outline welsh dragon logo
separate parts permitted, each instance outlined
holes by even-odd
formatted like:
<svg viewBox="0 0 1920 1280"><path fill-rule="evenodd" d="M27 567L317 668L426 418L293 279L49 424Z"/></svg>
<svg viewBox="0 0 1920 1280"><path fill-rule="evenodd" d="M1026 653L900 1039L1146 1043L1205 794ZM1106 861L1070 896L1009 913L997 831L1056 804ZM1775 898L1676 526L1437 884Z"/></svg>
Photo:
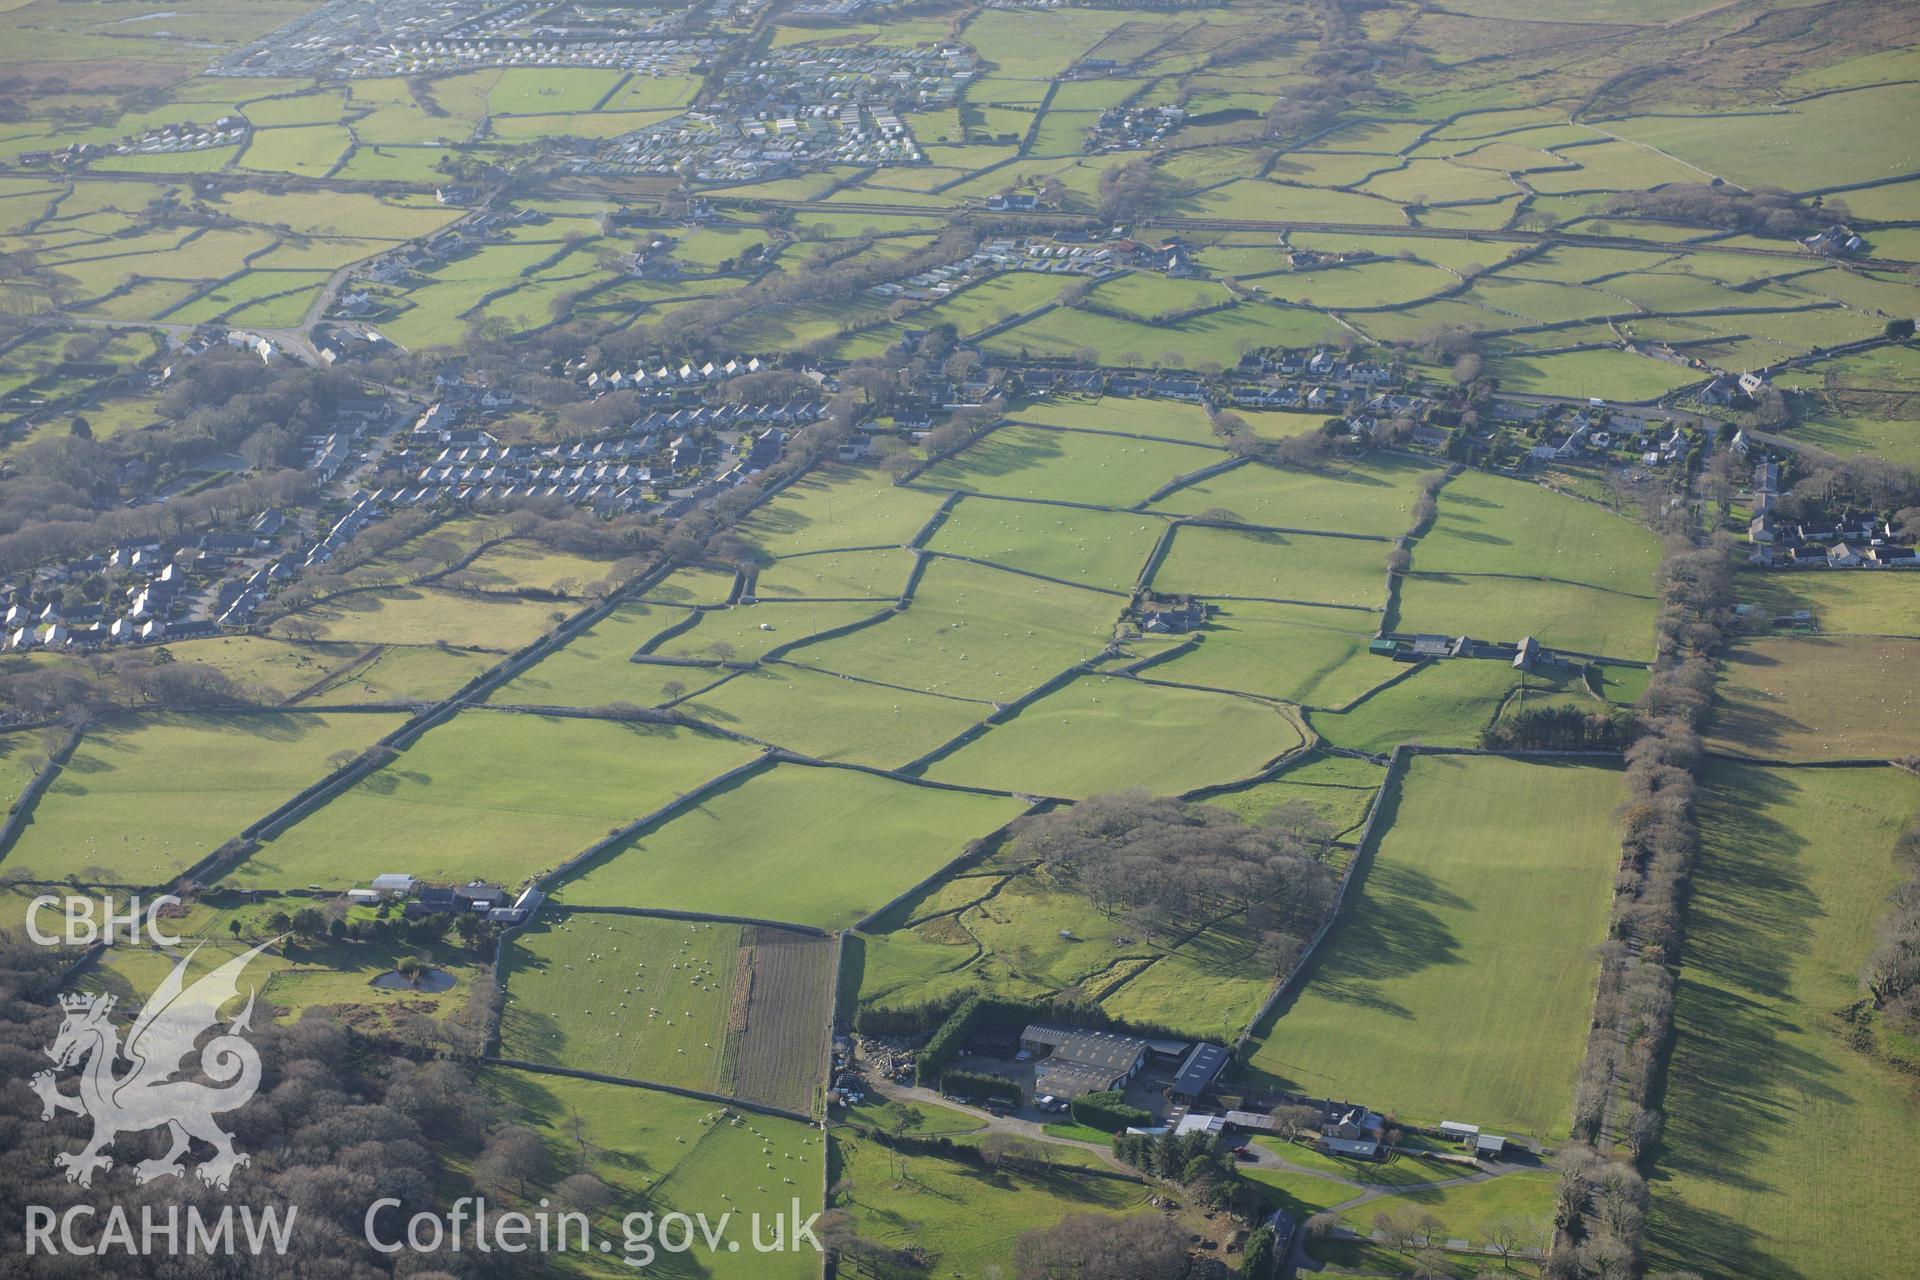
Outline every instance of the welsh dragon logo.
<svg viewBox="0 0 1920 1280"><path fill-rule="evenodd" d="M184 978L194 952L181 959L143 1007L123 1043L109 1016L116 1001L112 995L62 995L64 1020L48 1053L56 1068L35 1074L30 1085L42 1100L44 1121L63 1110L94 1119L93 1137L79 1153L62 1152L54 1158L71 1182L90 1187L95 1170L111 1170L114 1160L104 1153L119 1134L168 1127L173 1145L164 1155L135 1165L137 1183L186 1172L181 1160L194 1137L213 1147L216 1155L198 1165L198 1178L224 1191L235 1169L251 1161L212 1118L246 1104L260 1086L261 1066L257 1050L239 1034L247 1029L255 1000L252 992L237 1018L199 1050L199 1067L212 1084L176 1079L203 1032L217 1024L220 1007L238 996L238 980L246 965L272 941L245 952L187 986ZM79 1066L77 1096L58 1091L56 1073ZM128 1066L116 1075L115 1065L124 1059Z"/></svg>

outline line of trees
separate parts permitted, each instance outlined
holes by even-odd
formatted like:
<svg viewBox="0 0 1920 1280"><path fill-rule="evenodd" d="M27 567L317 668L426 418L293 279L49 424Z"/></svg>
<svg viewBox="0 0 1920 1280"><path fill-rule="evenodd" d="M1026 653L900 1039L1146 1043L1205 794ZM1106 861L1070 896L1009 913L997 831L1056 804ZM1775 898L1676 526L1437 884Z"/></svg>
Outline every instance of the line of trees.
<svg viewBox="0 0 1920 1280"><path fill-rule="evenodd" d="M1490 725L1482 732L1482 746L1495 750L1624 750L1631 738L1634 722L1633 713L1617 708L1590 710L1577 706L1562 705L1525 708Z"/></svg>
<svg viewBox="0 0 1920 1280"><path fill-rule="evenodd" d="M1722 534L1703 546L1675 536L1656 575L1660 596L1656 669L1637 710L1634 740L1626 751L1628 800L1621 810L1622 850L1608 939L1603 946L1593 1025L1575 1084L1573 1134L1583 1144L1601 1139L1611 1098L1623 1095L1626 1109L1618 1118L1619 1149L1628 1161L1588 1160L1574 1147L1564 1167L1558 1247L1548 1264L1550 1277L1635 1275L1644 1249L1644 1188L1633 1165L1649 1157L1662 1129L1657 1080L1671 1038L1674 992L1688 882L1699 843L1696 770L1702 756L1698 732L1712 703L1713 668L1732 609L1734 544Z"/></svg>
<svg viewBox="0 0 1920 1280"><path fill-rule="evenodd" d="M1868 961L1864 977L1872 1005L1897 1028L1908 1035L1920 1035L1920 814L1895 841L1893 855L1906 876L1889 894L1889 910L1880 922L1878 942Z"/></svg>

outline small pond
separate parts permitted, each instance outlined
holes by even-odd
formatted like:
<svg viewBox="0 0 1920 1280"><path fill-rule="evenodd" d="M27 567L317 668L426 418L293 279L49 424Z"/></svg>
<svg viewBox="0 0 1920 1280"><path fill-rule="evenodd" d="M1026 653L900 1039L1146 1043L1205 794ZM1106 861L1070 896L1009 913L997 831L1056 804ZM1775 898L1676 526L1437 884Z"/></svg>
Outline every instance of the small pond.
<svg viewBox="0 0 1920 1280"><path fill-rule="evenodd" d="M441 969L429 967L422 970L414 980L410 981L396 970L383 973L372 979L372 985L378 988L433 993L443 992L452 988L456 984L453 975Z"/></svg>

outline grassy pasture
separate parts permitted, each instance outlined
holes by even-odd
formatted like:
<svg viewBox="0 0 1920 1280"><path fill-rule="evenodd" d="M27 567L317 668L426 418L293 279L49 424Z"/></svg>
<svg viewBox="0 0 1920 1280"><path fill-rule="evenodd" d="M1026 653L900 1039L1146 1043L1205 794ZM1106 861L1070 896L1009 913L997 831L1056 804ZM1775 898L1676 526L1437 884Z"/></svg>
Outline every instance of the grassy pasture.
<svg viewBox="0 0 1920 1280"><path fill-rule="evenodd" d="M912 1245L924 1250L939 1274L982 1275L1010 1254L1014 1241L1026 1231L1049 1227L1068 1215L1087 1212L1121 1215L1146 1208L1147 1188L1135 1183L1068 1171L996 1173L938 1155L899 1152L870 1137L850 1137L844 1128L832 1134L838 1190L830 1204L848 1213L862 1235L900 1249Z"/></svg>
<svg viewBox="0 0 1920 1280"><path fill-rule="evenodd" d="M1189 525L1179 527L1151 582L1156 591L1214 597L1377 608L1384 600L1387 543L1369 539L1341 538Z"/></svg>
<svg viewBox="0 0 1920 1280"><path fill-rule="evenodd" d="M1215 922L1149 966L1123 975L1101 1002L1113 1015L1146 1025L1174 1025L1193 1035L1229 1042L1246 1030L1272 988L1274 976L1260 960L1258 949L1241 916Z"/></svg>
<svg viewBox="0 0 1920 1280"><path fill-rule="evenodd" d="M0 864L7 874L52 879L77 874L84 879L141 885L165 883L328 772L327 758L339 750L359 751L399 725L403 717L388 714L283 712L239 715L164 714L109 721L89 731L65 768L41 796L26 827Z"/></svg>
<svg viewBox="0 0 1920 1280"><path fill-rule="evenodd" d="M257 130L240 156L238 166L245 169L280 172L310 177L323 176L337 164L353 141L346 128L335 124L313 124Z"/></svg>
<svg viewBox="0 0 1920 1280"><path fill-rule="evenodd" d="M1504 171L1458 164L1445 159L1415 159L1402 168L1390 170L1373 177L1360 188L1364 192L1400 203L1425 205L1488 199L1501 199L1514 193L1514 184L1504 176Z"/></svg>
<svg viewBox="0 0 1920 1280"><path fill-rule="evenodd" d="M1570 1106L1570 1079L1582 1051L1595 968L1590 949L1604 937L1611 879L1619 853L1610 818L1622 797L1619 773L1613 769L1528 763L1500 758L1429 757L1412 760L1398 789L1387 796L1386 825L1360 888L1297 995L1282 1001L1251 1061L1257 1077L1319 1096L1360 1096L1414 1121L1457 1118L1549 1138L1565 1135Z"/></svg>
<svg viewBox="0 0 1920 1280"><path fill-rule="evenodd" d="M1717 691L1719 701L1707 739L1709 745L1741 755L1784 760L1889 759L1908 754L1914 742L1911 718L1915 664L1920 661L1920 639L1849 636L1787 636L1744 640L1727 650Z"/></svg>
<svg viewBox="0 0 1920 1280"><path fill-rule="evenodd" d="M1339 331L1333 321L1317 313L1251 301L1170 323L1149 323L1086 311L1058 308L985 340L982 347L1002 354L1071 357L1084 350L1094 350L1104 363L1128 365L1191 366L1232 354L1240 345L1304 347L1333 340Z"/></svg>
<svg viewBox="0 0 1920 1280"><path fill-rule="evenodd" d="M1010 701L1083 660L1096 656L1109 641L1122 602L1115 597L949 559L939 559L926 569L910 608L893 617L857 632L805 645L786 655L791 661L907 688L971 698Z"/></svg>
<svg viewBox="0 0 1920 1280"><path fill-rule="evenodd" d="M525 588L554 591L569 596L599 595L614 582L615 562L553 551L536 544L507 542L486 550L461 572L459 582L472 589L493 592L511 592Z"/></svg>
<svg viewBox="0 0 1920 1280"><path fill-rule="evenodd" d="M770 650L840 626L869 619L891 607L890 600L821 601L803 600L777 600L701 611L694 626L654 644L649 656L743 663L760 660ZM640 689L674 674L670 670L659 674L633 673ZM708 678L700 672L681 672L680 680L689 687L697 687Z"/></svg>
<svg viewBox="0 0 1920 1280"><path fill-rule="evenodd" d="M1143 320L1151 320L1158 316L1231 301L1231 296L1220 285L1200 280L1181 280L1154 273L1132 273L1101 282L1090 293L1089 300L1101 306L1127 312Z"/></svg>
<svg viewBox="0 0 1920 1280"><path fill-rule="evenodd" d="M901 337L905 327L923 328L945 323L954 325L958 332L968 335L1049 303L1073 281L1074 277L1010 270L959 290L914 312L908 323L879 325L847 338L834 349L843 358L879 357ZM916 199L946 203L947 196L923 196ZM902 200L902 193L889 193L891 200Z"/></svg>
<svg viewBox="0 0 1920 1280"><path fill-rule="evenodd" d="M1820 406L1806 413L1787 433L1790 439L1844 457L1860 454L1871 454L1903 466L1920 466L1920 434L1912 421L1874 414L1856 413Z"/></svg>
<svg viewBox="0 0 1920 1280"><path fill-rule="evenodd" d="M517 650L539 638L553 627L553 603L514 598L493 598L432 587L402 587L353 593L316 604L273 624L274 634L289 634L289 624L312 628L317 639L348 643L429 645L442 640L461 648L505 652Z"/></svg>
<svg viewBox="0 0 1920 1280"><path fill-rule="evenodd" d="M1361 611L1243 601L1222 602L1201 632L1198 646L1144 670L1151 679L1254 693L1298 703L1332 707L1344 705L1394 674L1366 651L1380 621L1377 615Z"/></svg>
<svg viewBox="0 0 1920 1280"><path fill-rule="evenodd" d="M725 604L731 598L737 576L732 569L701 566L686 566L674 570L667 577L644 591L641 598L649 602L694 606L713 606Z"/></svg>
<svg viewBox="0 0 1920 1280"><path fill-rule="evenodd" d="M998 76L1011 80L1052 80L1105 38L1121 19L1112 12L1098 14L1086 11L1062 10L1031 14L1010 11L982 10L965 24L963 35L984 60L994 63ZM999 93L989 93L988 101L1014 101Z"/></svg>
<svg viewBox="0 0 1920 1280"><path fill-rule="evenodd" d="M504 954L503 974L508 992L501 1027L501 1056L715 1092L725 1092L727 1036L742 926L734 924L569 912L544 913L512 938Z"/></svg>
<svg viewBox="0 0 1920 1280"><path fill-rule="evenodd" d="M951 740L991 712L988 704L930 695L855 680L778 662L734 677L687 702L682 709L708 723L823 760L897 768Z"/></svg>
<svg viewBox="0 0 1920 1280"><path fill-rule="evenodd" d="M914 557L903 549L826 551L783 558L760 568L752 583L752 593L759 600L866 599L879 603L901 597L914 565Z"/></svg>
<svg viewBox="0 0 1920 1280"><path fill-rule="evenodd" d="M230 635L170 644L166 647L176 661L207 665L277 701L287 699L344 667L365 651L358 646L337 644L304 644L252 635Z"/></svg>
<svg viewBox="0 0 1920 1280"><path fill-rule="evenodd" d="M719 788L665 823L636 837L567 882L560 894L568 902L593 905L638 905L683 910L722 912L829 928L845 927L960 855L969 840L986 835L1019 814L1026 807L1018 801L915 786L852 770L780 764Z"/></svg>
<svg viewBox="0 0 1920 1280"><path fill-rule="evenodd" d="M622 602L606 617L490 695L492 701L504 704L596 706L619 701L658 702L660 683L680 673L629 662L629 658L646 641L689 616L690 609L674 605Z"/></svg>
<svg viewBox="0 0 1920 1280"><path fill-rule="evenodd" d="M1023 708L1017 715L929 767L924 775L933 780L1075 798L1138 786L1159 794L1175 794L1201 786L1247 778L1302 742L1298 728L1277 708L1232 695L1151 685L1124 678L1087 675ZM1169 740L1187 744L1176 752L1165 749Z"/></svg>
<svg viewBox="0 0 1920 1280"><path fill-rule="evenodd" d="M1417 571L1460 574L1506 574L1555 579L1647 595L1662 551L1655 534L1604 508L1538 486L1466 470L1441 489L1435 523L1414 545L1413 566Z"/></svg>
<svg viewBox="0 0 1920 1280"><path fill-rule="evenodd" d="M1675 1041L1667 1074L1666 1128L1650 1182L1649 1251L1656 1266L1683 1267L1717 1280L1834 1280L1902 1272L1917 1242L1907 1190L1920 1180L1920 1154L1910 1143L1894 1142L1862 1159L1855 1134L1910 1132L1917 1118L1912 1082L1883 1060L1849 1046L1838 1013L1865 995L1857 980L1887 894L1899 875L1889 855L1895 835L1920 804L1920 782L1897 771L1768 768L1710 763L1701 792L1703 844L1692 875L1688 927L1675 1002Z"/></svg>
<svg viewBox="0 0 1920 1280"><path fill-rule="evenodd" d="M477 1074L481 1090L514 1122L534 1127L547 1142L552 1173L530 1193L551 1197L559 1182L574 1171L590 1172L611 1190L610 1203L592 1213L593 1238L612 1241L614 1253L576 1252L547 1254L562 1273L604 1277L633 1275L636 1268L623 1262L624 1223L630 1214L705 1213L711 1222L731 1210L730 1238L747 1240L744 1214L755 1210L769 1219L798 1198L803 1218L817 1206L825 1149L822 1135L795 1121L755 1113L733 1114L708 1102L657 1091L491 1067ZM818 1272L818 1257L808 1249L761 1254L744 1242L740 1250L659 1255L646 1269L663 1275L704 1277L708 1280L805 1280ZM672 1265L681 1258L698 1258L699 1272Z"/></svg>
<svg viewBox="0 0 1920 1280"><path fill-rule="evenodd" d="M1323 472L1302 471L1247 464L1180 488L1150 506L1152 510L1195 515L1219 508L1248 523L1334 532L1366 533L1390 536L1404 532L1412 523L1412 507L1432 467L1404 459L1371 459Z"/></svg>
<svg viewBox="0 0 1920 1280"><path fill-rule="evenodd" d="M540 114L590 111L620 83L623 73L615 70L560 68L511 68L502 72L488 94L487 107L490 114Z"/></svg>
<svg viewBox="0 0 1920 1280"><path fill-rule="evenodd" d="M321 704L411 701L431 702L448 696L498 661L498 655L435 646L381 645L371 661L346 668L312 690L303 701Z"/></svg>
<svg viewBox="0 0 1920 1280"><path fill-rule="evenodd" d="M1181 202L1182 211L1191 216L1208 218L1326 222L1403 227L1408 223L1401 205L1386 198L1319 187L1285 185L1253 178L1238 179Z"/></svg>
<svg viewBox="0 0 1920 1280"><path fill-rule="evenodd" d="M1519 681L1518 674L1503 662L1449 659L1429 665L1339 711L1312 711L1308 717L1313 728L1334 745L1382 753L1403 742L1415 741L1431 745L1477 745L1481 730L1490 723L1500 698ZM1402 665L1378 658L1382 681L1404 672Z"/></svg>
<svg viewBox="0 0 1920 1280"><path fill-rule="evenodd" d="M1488 371L1501 379L1502 386L1515 391L1598 397L1623 402L1648 402L1697 379L1693 371L1625 351L1597 350L1543 355L1500 354L1488 362Z"/></svg>
<svg viewBox="0 0 1920 1280"><path fill-rule="evenodd" d="M916 483L923 486L1021 498L1039 498L1123 508L1143 500L1158 486L1178 476L1208 466L1224 457L1219 451L1183 445L1010 425L999 428L953 457L926 469Z"/></svg>
<svg viewBox="0 0 1920 1280"><path fill-rule="evenodd" d="M1021 422L1164 438L1214 446L1221 444L1203 406L1157 399L1122 397L1090 398L1039 399L1013 408L1009 416Z"/></svg>
<svg viewBox="0 0 1920 1280"><path fill-rule="evenodd" d="M974 558L1015 569L1109 590L1131 591L1166 523L1154 516L1097 511L969 497L959 501L927 544L929 550Z"/></svg>
<svg viewBox="0 0 1920 1280"><path fill-rule="evenodd" d="M740 530L773 556L842 548L905 545L936 511L941 498L916 489L895 487L879 472L836 465L811 469L743 521Z"/></svg>
<svg viewBox="0 0 1920 1280"><path fill-rule="evenodd" d="M1392 261L1323 268L1261 278L1253 282L1264 294L1284 301L1335 309L1390 307L1438 294L1458 284L1458 278L1449 272L1422 263Z"/></svg>
<svg viewBox="0 0 1920 1280"><path fill-rule="evenodd" d="M1301 804L1332 826L1337 837L1352 833L1364 820L1384 774L1380 768L1364 762L1370 774L1360 781L1319 781L1324 763L1348 763L1348 757L1321 757L1286 771L1276 780L1206 798L1205 803L1237 813L1249 821L1256 821L1282 805Z"/></svg>
<svg viewBox="0 0 1920 1280"><path fill-rule="evenodd" d="M1364 1237L1374 1231L1373 1218L1377 1212L1410 1209L1421 1214L1430 1214L1443 1224L1442 1239L1462 1239L1482 1247L1492 1238L1497 1223L1514 1220L1527 1224L1529 1233L1525 1247L1547 1249L1552 1235L1556 1179L1549 1171L1510 1173L1494 1179L1450 1186L1412 1184L1398 1189L1391 1197L1366 1203L1340 1215L1342 1222Z"/></svg>
<svg viewBox="0 0 1920 1280"><path fill-rule="evenodd" d="M1430 574L1415 572L1400 578L1395 630L1475 636L1480 639L1515 642L1530 634L1547 647L1625 660L1651 659L1657 603L1656 599L1556 581L1461 574Z"/></svg>
<svg viewBox="0 0 1920 1280"><path fill-rule="evenodd" d="M1742 569L1735 580L1738 599L1754 604L1768 616L1804 610L1812 613L1816 627L1823 633L1920 637L1920 581L1908 575L1873 572L1769 572Z"/></svg>
<svg viewBox="0 0 1920 1280"><path fill-rule="evenodd" d="M433 728L400 756L295 825L249 858L235 874L239 883L253 885L346 884L401 867L425 879L451 880L485 876L511 885L556 865L608 833L755 756L755 749L684 728L475 710Z"/></svg>
<svg viewBox="0 0 1920 1280"><path fill-rule="evenodd" d="M1609 125L1619 135L1660 148L1741 185L1773 184L1795 190L1808 190L1913 172L1920 167L1920 146L1908 132L1890 139L1884 130L1890 120L1911 120L1912 104L1903 87L1896 84L1833 94L1771 114L1637 116ZM1699 181L1698 175L1680 181Z"/></svg>

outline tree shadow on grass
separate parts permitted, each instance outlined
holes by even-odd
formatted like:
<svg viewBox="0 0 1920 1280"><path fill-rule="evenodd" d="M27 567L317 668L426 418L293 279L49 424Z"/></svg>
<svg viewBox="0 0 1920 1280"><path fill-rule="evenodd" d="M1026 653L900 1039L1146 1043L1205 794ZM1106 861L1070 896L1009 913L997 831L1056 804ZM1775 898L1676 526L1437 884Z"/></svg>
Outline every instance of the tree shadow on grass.
<svg viewBox="0 0 1920 1280"><path fill-rule="evenodd" d="M1805 1272L1767 1252L1760 1232L1721 1213L1686 1203L1662 1192L1656 1179L1654 1211L1649 1215L1646 1236L1649 1253L1658 1261L1667 1261L1715 1280L1805 1280Z"/></svg>
<svg viewBox="0 0 1920 1280"><path fill-rule="evenodd" d="M1798 1139L1802 1113L1808 1100L1844 1107L1855 1101L1845 1090L1845 1067L1803 1044L1803 1033L1827 1012L1794 1001L1793 968L1813 947L1813 921L1824 913L1801 862L1807 842L1766 813L1772 806L1792 804L1799 785L1783 770L1718 766L1709 770L1701 823L1708 836L1694 873L1682 973L1675 997L1675 1047L1662 1102L1668 1120L1654 1163L1661 1174L1756 1194L1782 1190L1758 1174ZM1727 1276L1791 1278L1800 1272L1761 1251L1758 1231L1683 1201L1673 1187L1657 1198L1654 1246L1700 1271L1709 1259Z"/></svg>
<svg viewBox="0 0 1920 1280"><path fill-rule="evenodd" d="M1377 861L1377 851L1370 845L1361 851L1354 873L1359 882L1357 903L1347 908L1298 981L1276 1005L1255 1035L1265 1039L1306 990L1330 1001L1371 1009L1408 1020L1415 1015L1388 995L1386 985L1434 965L1463 963L1458 940L1448 925L1428 904L1452 910L1474 910L1472 904L1445 889L1426 871L1398 863ZM1378 831L1390 831L1396 818L1404 781L1396 781L1382 797Z"/></svg>
<svg viewBox="0 0 1920 1280"><path fill-rule="evenodd" d="M934 469L948 483L1007 477L1067 457L1067 451L1056 437L1062 434L1031 428L1016 436L1004 428L992 433Z"/></svg>
<svg viewBox="0 0 1920 1280"><path fill-rule="evenodd" d="M1806 840L1767 813L1773 806L1790 805L1800 786L1785 769L1715 767L1708 772L1702 807L1703 848L1694 873L1689 913L1692 924L1682 958L1690 973L1718 985L1772 1000L1789 997L1792 961L1812 947L1813 922L1826 914L1814 895L1802 861Z"/></svg>

